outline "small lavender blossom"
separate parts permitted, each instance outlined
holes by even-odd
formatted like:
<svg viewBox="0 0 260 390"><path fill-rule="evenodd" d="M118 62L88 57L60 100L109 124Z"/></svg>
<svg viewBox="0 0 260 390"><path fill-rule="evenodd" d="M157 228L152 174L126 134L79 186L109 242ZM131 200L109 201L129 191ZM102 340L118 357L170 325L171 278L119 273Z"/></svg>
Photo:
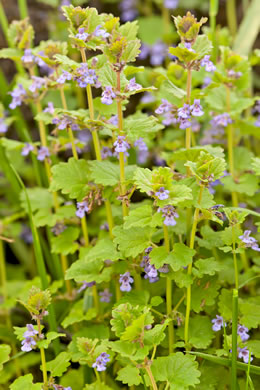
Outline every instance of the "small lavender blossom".
<svg viewBox="0 0 260 390"><path fill-rule="evenodd" d="M40 147L38 151L37 158L40 161L44 161L46 157L49 157L50 155L50 153L48 147L47 147L41 146L43 147Z"/></svg>
<svg viewBox="0 0 260 390"><path fill-rule="evenodd" d="M207 77L204 78L202 86L203 89L210 85L212 81L212 79L211 78L207 76Z"/></svg>
<svg viewBox="0 0 260 390"><path fill-rule="evenodd" d="M94 69L89 69L87 64L83 62L79 68L77 68L74 78L74 80L76 80L80 88L86 88L88 84L89 85L93 85L97 87L98 87L98 79L96 73Z"/></svg>
<svg viewBox="0 0 260 390"><path fill-rule="evenodd" d="M27 324L26 327L27 327L27 331L25 331L23 335L24 339L21 343L22 345L21 350L25 352L27 352L31 351L36 344L35 337L38 333L38 331L34 329L33 325L31 324Z"/></svg>
<svg viewBox="0 0 260 390"><path fill-rule="evenodd" d="M257 119L254 123L254 124L256 127L260 127L260 114Z"/></svg>
<svg viewBox="0 0 260 390"><path fill-rule="evenodd" d="M194 52L195 54L195 50L193 49L192 48L192 44L189 42L185 42L184 44L185 48L189 50L190 52Z"/></svg>
<svg viewBox="0 0 260 390"><path fill-rule="evenodd" d="M26 327L27 327L27 331L25 331L25 334L24 332L23 337L33 337L38 334L38 330L35 330L32 324L27 324Z"/></svg>
<svg viewBox="0 0 260 390"><path fill-rule="evenodd" d="M115 152L120 153L120 152L123 153L127 152L127 149L131 148L130 147L125 138L125 136L118 136L116 141L114 143L115 148Z"/></svg>
<svg viewBox="0 0 260 390"><path fill-rule="evenodd" d="M179 0L164 0L164 6L165 8L173 10L174 9L178 7Z"/></svg>
<svg viewBox="0 0 260 390"><path fill-rule="evenodd" d="M147 45L143 43L142 43L140 48L140 52L138 58L140 60L144 60L149 56L150 52L150 47Z"/></svg>
<svg viewBox="0 0 260 390"><path fill-rule="evenodd" d="M123 274L120 274L119 283L121 284L120 289L121 291L125 291L127 292L131 291L132 288L131 285L134 281L134 279L130 276L130 272L127 272Z"/></svg>
<svg viewBox="0 0 260 390"><path fill-rule="evenodd" d="M150 61L151 65L156 66L158 66L162 64L167 54L168 50L167 50L168 48L166 44L160 41L158 41L151 47L150 54Z"/></svg>
<svg viewBox="0 0 260 390"><path fill-rule="evenodd" d="M155 191L155 196L157 196L159 200L165 200L169 198L169 193L170 193L168 189L167 191L164 187L160 187L158 191L156 193Z"/></svg>
<svg viewBox="0 0 260 390"><path fill-rule="evenodd" d="M162 120L162 124L166 126L169 126L173 124L174 125L176 125L178 121L177 120L176 116L173 113L169 112L164 115L164 119Z"/></svg>
<svg viewBox="0 0 260 390"><path fill-rule="evenodd" d="M242 73L238 71L238 72L235 71L231 69L231 70L228 71L228 77L235 79L239 79L242 75Z"/></svg>
<svg viewBox="0 0 260 390"><path fill-rule="evenodd" d="M113 103L113 99L117 96L116 95L113 91L112 87L108 85L102 93L101 101L103 104L110 105Z"/></svg>
<svg viewBox="0 0 260 390"><path fill-rule="evenodd" d="M88 202L87 201L83 201L81 202L77 202L77 207L76 216L80 217L78 218L83 218L86 212L87 213L88 213L90 209L89 208Z"/></svg>
<svg viewBox="0 0 260 390"><path fill-rule="evenodd" d="M30 64L34 63L35 57L32 53L31 49L25 49L24 54L21 58L21 60L22 60L24 64Z"/></svg>
<svg viewBox="0 0 260 390"><path fill-rule="evenodd" d="M89 35L86 31L85 33L85 29L83 26L82 28L78 28L78 33L74 36L78 39L85 41L88 39Z"/></svg>
<svg viewBox="0 0 260 390"><path fill-rule="evenodd" d="M12 101L9 105L9 106L11 109L15 109L16 107L21 105L23 101L26 96L26 91L21 84L18 84L18 85L14 90L9 93L12 97Z"/></svg>
<svg viewBox="0 0 260 390"><path fill-rule="evenodd" d="M43 110L43 112L52 114L53 116L54 112L54 106L52 102L48 102L48 103L47 107Z"/></svg>
<svg viewBox="0 0 260 390"><path fill-rule="evenodd" d="M72 75L68 72L64 70L62 70L62 74L60 75L56 81L59 84L63 84L67 81L73 80L72 79Z"/></svg>
<svg viewBox="0 0 260 390"><path fill-rule="evenodd" d="M37 90L42 88L42 87L46 85L46 80L44 78L35 76L32 76L32 80L33 80L31 85L29 86L29 90L33 93L37 91Z"/></svg>
<svg viewBox="0 0 260 390"><path fill-rule="evenodd" d="M260 252L260 249L258 245L257 241L254 237L250 237L251 232L252 234L251 230L247 230L242 234L244 235L239 236L239 237L243 243L244 243L246 248L250 248L256 251Z"/></svg>
<svg viewBox="0 0 260 390"><path fill-rule="evenodd" d="M184 130L185 129L191 127L191 123L188 119L178 118L178 121L180 129Z"/></svg>
<svg viewBox="0 0 260 390"><path fill-rule="evenodd" d="M0 118L0 135L2 132L2 134L7 132L8 128L8 126L4 120L4 118Z"/></svg>
<svg viewBox="0 0 260 390"><path fill-rule="evenodd" d="M84 281L82 285L77 291L77 293L81 293L83 291L87 288L93 287L96 283L95 281L89 282Z"/></svg>
<svg viewBox="0 0 260 390"><path fill-rule="evenodd" d="M228 125L228 124L232 123L232 119L231 119L229 114L227 113L222 113L224 114L220 114L214 117L210 122L213 126L218 126L227 127Z"/></svg>
<svg viewBox="0 0 260 390"><path fill-rule="evenodd" d="M214 332L215 331L219 331L224 325L223 317L222 317L218 315L216 315L216 319L214 319L211 321L213 324L212 328Z"/></svg>
<svg viewBox="0 0 260 390"><path fill-rule="evenodd" d="M243 347L245 348L238 348L238 358L242 358L244 362L244 363L248 364L249 360L249 349L248 351L247 347ZM253 359L253 357L251 354L251 358L250 361L254 360Z"/></svg>
<svg viewBox="0 0 260 390"><path fill-rule="evenodd" d="M160 105L155 111L155 113L160 115L164 113L170 112L172 109L172 104L167 101L166 99L162 99L162 103Z"/></svg>
<svg viewBox="0 0 260 390"><path fill-rule="evenodd" d="M30 152L34 150L34 146L29 143L26 143L22 150L21 155L23 156L27 156Z"/></svg>
<svg viewBox="0 0 260 390"><path fill-rule="evenodd" d="M97 357L95 364L94 362L92 366L92 367L97 369L97 371L105 371L106 369L106 365L110 360L110 355L104 352Z"/></svg>
<svg viewBox="0 0 260 390"><path fill-rule="evenodd" d="M183 119L189 119L190 117L191 112L191 108L189 104L184 103L184 106L178 109L178 118Z"/></svg>
<svg viewBox="0 0 260 390"><path fill-rule="evenodd" d="M134 142L134 146L138 148L139 151L147 151L148 149L148 148L142 137L141 137Z"/></svg>
<svg viewBox="0 0 260 390"><path fill-rule="evenodd" d="M155 101L155 97L150 93L149 92L145 92L143 96L141 97L140 102L143 104L149 104L154 102Z"/></svg>
<svg viewBox="0 0 260 390"><path fill-rule="evenodd" d="M164 220L164 224L167 226L175 226L177 222L176 223L175 218L179 218L179 216L175 209L172 205L167 205L162 208L160 208L159 207L158 212L162 212Z"/></svg>
<svg viewBox="0 0 260 390"><path fill-rule="evenodd" d="M103 302L109 303L113 294L110 293L109 289L105 288L107 289L104 289L104 291L100 292L99 291L100 301Z"/></svg>
<svg viewBox="0 0 260 390"><path fill-rule="evenodd" d="M154 283L158 281L159 279L158 275L158 271L156 269L154 265L148 264L144 269L145 273L146 273L144 277L145 279L149 279L149 283Z"/></svg>
<svg viewBox="0 0 260 390"><path fill-rule="evenodd" d="M255 105L253 109L253 112L256 113L260 114L260 100L257 100Z"/></svg>
<svg viewBox="0 0 260 390"><path fill-rule="evenodd" d="M103 148L102 146L101 155L102 159L105 159L112 156L113 155L111 149L109 147L105 146Z"/></svg>
<svg viewBox="0 0 260 390"><path fill-rule="evenodd" d="M118 126L118 116L116 115L115 115L111 116L111 118L107 121L110 125L111 124L115 126Z"/></svg>
<svg viewBox="0 0 260 390"><path fill-rule="evenodd" d="M201 127L199 122L195 119L192 119L191 122L191 127L192 131L196 133L199 132Z"/></svg>
<svg viewBox="0 0 260 390"><path fill-rule="evenodd" d="M138 15L137 6L136 0L122 0L119 5L119 7L121 11L121 19L123 22L128 21L134 20Z"/></svg>
<svg viewBox="0 0 260 390"><path fill-rule="evenodd" d="M205 55L202 59L200 63L201 66L204 67L207 72L214 72L216 70L216 66L214 65L212 61L210 61L210 57L209 55Z"/></svg>
<svg viewBox="0 0 260 390"><path fill-rule="evenodd" d="M31 230L29 227L30 226L24 225L21 233L20 234L20 238L27 244L32 244L33 240L33 238Z"/></svg>
<svg viewBox="0 0 260 390"><path fill-rule="evenodd" d="M133 79L130 79L129 83L126 88L129 91L134 91L142 89L142 86L140 84L136 83L135 77L131 78Z"/></svg>
<svg viewBox="0 0 260 390"><path fill-rule="evenodd" d="M190 108L191 112L191 115L196 116L200 116L204 115L204 113L202 109L202 106L200 104L200 99L195 99L193 105L192 104Z"/></svg>
<svg viewBox="0 0 260 390"><path fill-rule="evenodd" d="M242 341L243 342L247 341L250 337L247 332L250 330L246 327L242 325L238 325L237 332L237 333L240 337Z"/></svg>
<svg viewBox="0 0 260 390"><path fill-rule="evenodd" d="M98 25L95 30L93 34L94 36L103 38L105 39L109 37L111 35L100 25Z"/></svg>

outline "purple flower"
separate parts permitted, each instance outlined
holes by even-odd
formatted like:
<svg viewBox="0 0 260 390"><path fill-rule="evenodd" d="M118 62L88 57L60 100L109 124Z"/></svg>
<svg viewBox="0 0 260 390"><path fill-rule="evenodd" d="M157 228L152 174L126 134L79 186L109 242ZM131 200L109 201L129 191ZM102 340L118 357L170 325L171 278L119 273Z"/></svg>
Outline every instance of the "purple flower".
<svg viewBox="0 0 260 390"><path fill-rule="evenodd" d="M100 292L99 291L100 301L103 302L109 303L113 294L110 293L109 289L105 288L107 289L104 289L104 291Z"/></svg>
<svg viewBox="0 0 260 390"><path fill-rule="evenodd" d="M86 282L84 281L82 285L77 291L77 293L80 293L86 289L87 288L92 287L97 283L94 281L90 282Z"/></svg>
<svg viewBox="0 0 260 390"><path fill-rule="evenodd" d="M145 92L143 96L141 97L140 102L143 104L149 104L154 102L155 101L155 97L150 93L149 92Z"/></svg>
<svg viewBox="0 0 260 390"><path fill-rule="evenodd" d="M213 126L220 126L224 127L228 126L228 124L232 123L232 119L231 119L229 114L227 113L222 113L224 114L220 114L214 117L210 122Z"/></svg>
<svg viewBox="0 0 260 390"><path fill-rule="evenodd" d="M260 114L254 124L256 127L260 127Z"/></svg>
<svg viewBox="0 0 260 390"><path fill-rule="evenodd" d="M111 117L107 122L115 126L118 126L118 116L116 115L115 115L111 116Z"/></svg>
<svg viewBox="0 0 260 390"><path fill-rule="evenodd" d="M127 292L131 291L131 285L134 281L134 279L130 276L130 272L127 272L123 274L120 274L119 283L121 284L120 289L122 291L127 291Z"/></svg>
<svg viewBox="0 0 260 390"><path fill-rule="evenodd" d="M35 76L32 76L32 80L33 80L31 85L29 86L29 90L34 93L35 92L39 89L40 89L44 86L46 85L46 80L44 78Z"/></svg>
<svg viewBox="0 0 260 390"><path fill-rule="evenodd" d="M83 26L82 28L78 28L78 32L75 37L78 39L85 41L86 41L89 35L89 34L85 32L85 28Z"/></svg>
<svg viewBox="0 0 260 390"><path fill-rule="evenodd" d="M156 193L155 191L155 196L157 196L159 200L164 200L168 199L170 191L169 193L169 190L165 190L165 188L164 187L160 187L158 191Z"/></svg>
<svg viewBox="0 0 260 390"><path fill-rule="evenodd" d="M178 121L180 129L184 129L183 130L187 128L191 127L191 122L187 119L179 118Z"/></svg>
<svg viewBox="0 0 260 390"><path fill-rule="evenodd" d="M174 125L178 122L176 117L174 113L169 112L165 114L164 117L163 122L162 120L163 125L168 126L172 125L173 123Z"/></svg>
<svg viewBox="0 0 260 390"><path fill-rule="evenodd" d="M44 161L46 157L50 156L50 153L48 147L41 146L43 147L40 147L38 151L37 158L40 161Z"/></svg>
<svg viewBox="0 0 260 390"><path fill-rule="evenodd" d="M142 261L140 264L140 266L144 268L145 275L144 276L145 279L149 279L150 284L151 283L154 283L158 281L159 280L158 273L154 265L150 264L150 261L149 254L152 250L153 249L152 247L148 247L145 251L146 255L144 256L143 257Z"/></svg>
<svg viewBox="0 0 260 390"><path fill-rule="evenodd" d="M143 43L142 42L140 49L140 53L138 57L138 59L143 60L147 58L149 56L150 52L150 47L147 45Z"/></svg>
<svg viewBox="0 0 260 390"><path fill-rule="evenodd" d="M109 37L111 35L100 25L98 25L95 30L93 34L94 36L103 38L105 39Z"/></svg>
<svg viewBox="0 0 260 390"><path fill-rule="evenodd" d="M72 79L72 75L68 72L64 70L62 70L62 74L60 75L56 81L59 84L63 84L67 81L70 81Z"/></svg>
<svg viewBox="0 0 260 390"><path fill-rule="evenodd" d="M103 148L102 146L101 155L102 159L105 159L112 156L113 155L111 149L109 147L105 146Z"/></svg>
<svg viewBox="0 0 260 390"><path fill-rule="evenodd" d="M107 86L103 92L102 91L102 96L101 101L103 104L110 105L113 103L113 99L117 96L116 95L113 91L113 90L111 86Z"/></svg>
<svg viewBox="0 0 260 390"><path fill-rule="evenodd" d="M38 331L34 329L33 325L31 324L27 324L26 327L27 327L27 331L25 331L23 335L24 339L21 343L22 345L21 350L25 352L27 352L31 351L36 344L35 337L38 333Z"/></svg>
<svg viewBox="0 0 260 390"><path fill-rule="evenodd" d="M214 319L211 321L213 324L212 328L214 332L215 331L219 331L224 325L223 317L222 317L218 315L216 315L216 319Z"/></svg>
<svg viewBox="0 0 260 390"><path fill-rule="evenodd" d="M98 81L98 79L94 69L89 69L87 64L86 63L82 63L81 65L76 71L74 78L74 80L76 80L79 86L79 87L84 88L89 84L89 85L93 85L97 87L99 86Z"/></svg>
<svg viewBox="0 0 260 390"><path fill-rule="evenodd" d="M137 3L136 5L136 0L122 0L119 5L119 7L121 11L121 19L123 22L128 21L134 20L137 16L138 14L137 8L136 10Z"/></svg>
<svg viewBox="0 0 260 390"><path fill-rule="evenodd" d="M237 332L237 333L240 337L243 342L247 341L250 337L247 333L249 330L248 328L242 325L238 325Z"/></svg>
<svg viewBox="0 0 260 390"><path fill-rule="evenodd" d="M167 101L166 99L162 99L162 103L160 105L155 111L155 113L160 115L161 114L169 112L172 110L172 104Z"/></svg>
<svg viewBox="0 0 260 390"><path fill-rule="evenodd" d="M81 202L77 202L77 207L76 216L80 217L78 218L83 218L85 214L85 212L88 213L90 209L89 208L88 202L87 201L83 201Z"/></svg>
<svg viewBox="0 0 260 390"><path fill-rule="evenodd" d="M195 54L195 50L193 49L192 48L192 44L189 42L185 42L184 44L185 48L189 50L190 52L194 52Z"/></svg>
<svg viewBox="0 0 260 390"><path fill-rule="evenodd" d="M97 371L105 371L106 369L106 365L110 360L110 355L104 352L103 352L96 358L96 362L94 363L93 363L92 367L97 369Z"/></svg>
<svg viewBox="0 0 260 390"><path fill-rule="evenodd" d="M54 106L52 102L48 102L48 103L47 107L42 111L48 113L49 113L53 115L54 113Z"/></svg>
<svg viewBox="0 0 260 390"><path fill-rule="evenodd" d="M168 48L166 44L160 41L158 41L151 47L150 56L150 63L154 66L158 66L162 64L167 54L167 50Z"/></svg>
<svg viewBox="0 0 260 390"><path fill-rule="evenodd" d="M197 120L193 119L192 119L191 123L191 127L192 131L196 133L200 131L200 124Z"/></svg>
<svg viewBox="0 0 260 390"><path fill-rule="evenodd" d="M231 69L231 70L228 71L228 77L235 79L237 79L241 77L242 75L242 73L241 72L237 72Z"/></svg>
<svg viewBox="0 0 260 390"><path fill-rule="evenodd" d="M207 77L204 78L202 87L203 89L210 85L212 81L212 79L211 78L207 76Z"/></svg>
<svg viewBox="0 0 260 390"><path fill-rule="evenodd" d="M202 106L200 104L200 99L195 99L193 105L192 104L190 108L191 112L191 115L196 116L202 116L204 113L202 109Z"/></svg>
<svg viewBox="0 0 260 390"><path fill-rule="evenodd" d="M134 76L131 80L130 78L129 84L126 87L127 90L129 91L133 91L142 89L142 86L140 84L136 83L135 78Z"/></svg>
<svg viewBox="0 0 260 390"><path fill-rule="evenodd" d="M257 100L255 106L253 110L253 112L260 114L260 100Z"/></svg>
<svg viewBox="0 0 260 390"><path fill-rule="evenodd" d="M32 53L31 49L25 49L24 54L21 58L21 59L25 64L29 64L34 62L35 58L35 57Z"/></svg>
<svg viewBox="0 0 260 390"><path fill-rule="evenodd" d="M21 84L18 84L18 85L14 90L9 93L12 97L12 101L9 105L9 106L11 109L15 109L16 107L21 105L22 103L22 102L26 96L26 91Z"/></svg>
<svg viewBox="0 0 260 390"><path fill-rule="evenodd" d="M238 358L242 358L244 362L244 363L248 364L249 360L249 352L247 348L248 347L243 347L245 348L238 348ZM254 360L253 359L252 354L251 357L250 361Z"/></svg>
<svg viewBox="0 0 260 390"><path fill-rule="evenodd" d="M32 337L38 334L38 330L35 330L32 324L27 324L26 327L27 327L27 331L25 331L25 334L24 332L23 337Z"/></svg>
<svg viewBox="0 0 260 390"><path fill-rule="evenodd" d="M164 6L165 8L173 10L173 9L177 8L179 1L180 0L164 0Z"/></svg>
<svg viewBox="0 0 260 390"><path fill-rule="evenodd" d="M33 238L31 230L28 226L24 225L23 228L22 232L20 234L20 238L27 244L31 244L33 242Z"/></svg>
<svg viewBox="0 0 260 390"><path fill-rule="evenodd" d="M252 233L250 230L247 230L242 234L244 235L239 236L239 237L245 245L246 248L250 248L256 251L260 252L260 249L258 245L257 241L254 237L250 237L251 232Z"/></svg>
<svg viewBox="0 0 260 390"><path fill-rule="evenodd" d="M58 129L63 130L68 128L71 127L71 129L75 131L79 130L79 126L75 123L74 124L73 119L66 115L65 115L61 118L56 118L58 117L53 118L52 122L53 124L58 125Z"/></svg>
<svg viewBox="0 0 260 390"><path fill-rule="evenodd" d="M181 119L189 119L190 117L191 112L191 108L189 104L184 103L184 106L178 109L178 117Z"/></svg>
<svg viewBox="0 0 260 390"><path fill-rule="evenodd" d="M115 152L119 153L121 152L123 153L127 152L127 149L131 148L126 140L125 136L118 136L116 141L114 143L115 148Z"/></svg>
<svg viewBox="0 0 260 390"><path fill-rule="evenodd" d="M164 224L167 226L175 226L177 222L176 223L175 218L179 218L179 216L175 209L172 205L167 205L162 208L160 208L159 207L158 212L162 212L164 220Z"/></svg>
<svg viewBox="0 0 260 390"><path fill-rule="evenodd" d="M210 57L209 55L205 55L201 60L200 65L203 67L205 67L205 70L208 72L214 72L216 70L216 66L214 65L212 61L210 61Z"/></svg>
<svg viewBox="0 0 260 390"><path fill-rule="evenodd" d="M0 134L2 133L6 133L8 129L8 125L5 123L4 118L0 118Z"/></svg>
<svg viewBox="0 0 260 390"><path fill-rule="evenodd" d="M22 150L21 155L26 156L32 151L34 150L34 146L29 143L26 143Z"/></svg>
<svg viewBox="0 0 260 390"><path fill-rule="evenodd" d="M134 142L134 146L138 148L140 152L141 151L147 151L148 149L148 148L145 142L144 142L142 137L139 138L139 139Z"/></svg>

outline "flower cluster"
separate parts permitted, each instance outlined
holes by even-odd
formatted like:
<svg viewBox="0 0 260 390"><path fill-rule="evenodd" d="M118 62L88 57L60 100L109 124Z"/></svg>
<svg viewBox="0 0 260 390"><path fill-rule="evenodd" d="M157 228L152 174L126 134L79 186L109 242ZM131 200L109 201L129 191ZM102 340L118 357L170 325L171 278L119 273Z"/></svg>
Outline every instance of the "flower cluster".
<svg viewBox="0 0 260 390"><path fill-rule="evenodd" d="M13 109L14 109L22 104L22 102L26 99L27 95L27 93L23 86L20 84L18 84L18 85L14 90L10 92L10 94L12 97L12 101L9 105L10 108Z"/></svg>
<svg viewBox="0 0 260 390"><path fill-rule="evenodd" d="M27 331L25 331L23 335L24 339L21 344L22 344L21 350L25 352L28 352L32 350L36 345L36 337L34 337L38 335L38 331L34 329L34 328L32 324L27 324L26 327L27 327Z"/></svg>
<svg viewBox="0 0 260 390"><path fill-rule="evenodd" d="M144 268L145 275L144 276L145 279L149 279L150 284L151 283L154 283L158 281L159 280L158 273L154 265L150 264L150 261L149 254L152 250L153 249L152 247L148 247L145 251L146 255L144 256L143 257L142 261L140 264L140 266Z"/></svg>
<svg viewBox="0 0 260 390"><path fill-rule="evenodd" d="M94 69L90 69L86 63L82 63L80 67L74 72L73 79L77 82L79 87L82 88L86 88L88 84L89 85L94 86L98 89L101 85Z"/></svg>
<svg viewBox="0 0 260 390"><path fill-rule="evenodd" d="M134 281L134 279L130 276L130 272L125 272L124 274L120 274L119 283L121 284L120 289L121 291L125 291L127 292L131 291L132 288L131 285Z"/></svg>
<svg viewBox="0 0 260 390"><path fill-rule="evenodd" d="M250 236L252 232L250 230L246 230L243 234L244 235L239 236L239 237L243 243L244 243L246 248L250 248L256 251L260 252L260 249L258 245L257 240L253 237Z"/></svg>
<svg viewBox="0 0 260 390"><path fill-rule="evenodd" d="M80 217L78 218L83 218L85 215L86 212L87 214L90 210L89 205L87 201L83 201L81 202L77 202L77 207L76 216Z"/></svg>
<svg viewBox="0 0 260 390"><path fill-rule="evenodd" d="M162 208L158 208L158 212L162 212L163 218L164 218L164 222L163 223L167 226L175 226L177 222L176 221L175 219L180 217L179 216L175 209L172 205L167 205Z"/></svg>
<svg viewBox="0 0 260 390"><path fill-rule="evenodd" d="M120 153L126 153L130 146L126 140L126 137L124 136L118 136L116 141L114 142L115 152Z"/></svg>
<svg viewBox="0 0 260 390"><path fill-rule="evenodd" d="M114 93L112 88L111 86L107 86L102 93L101 101L103 104L110 105L113 103L113 99L116 98L116 94Z"/></svg>
<svg viewBox="0 0 260 390"><path fill-rule="evenodd" d="M68 128L70 127L73 131L77 131L80 129L77 123L74 122L76 121L72 118L66 115L65 115L60 118L57 117L53 118L52 123L59 126L57 126L59 130L63 130Z"/></svg>
<svg viewBox="0 0 260 390"><path fill-rule="evenodd" d="M155 192L155 196L160 200L165 200L169 198L169 193L171 192L163 187L161 187Z"/></svg>
<svg viewBox="0 0 260 390"><path fill-rule="evenodd" d="M106 365L110 360L110 355L104 352L97 357L95 363L93 363L92 367L97 369L97 371L105 371L106 369Z"/></svg>

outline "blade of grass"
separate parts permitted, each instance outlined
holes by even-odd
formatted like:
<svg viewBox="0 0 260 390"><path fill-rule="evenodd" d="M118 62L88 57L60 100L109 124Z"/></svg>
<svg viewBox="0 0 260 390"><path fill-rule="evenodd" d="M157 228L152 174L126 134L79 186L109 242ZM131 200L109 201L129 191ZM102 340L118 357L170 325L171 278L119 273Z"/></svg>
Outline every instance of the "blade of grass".
<svg viewBox="0 0 260 390"><path fill-rule="evenodd" d="M19 195L21 190L19 185L13 172L10 167L10 165L4 149L0 141L0 153L1 169L11 186L12 190L10 194L9 193L9 198L13 198L13 200L17 203L15 204L19 203Z"/></svg>
<svg viewBox="0 0 260 390"><path fill-rule="evenodd" d="M216 32L216 17L218 13L219 1L217 0L210 0L210 9L209 13L210 19L210 25L212 42L213 46L212 55L212 59L215 64L216 62L218 49L217 45Z"/></svg>
<svg viewBox="0 0 260 390"><path fill-rule="evenodd" d="M231 367L232 363L232 360L230 359L225 358L221 357L217 357L217 356L200 352L190 351L186 351L186 353L193 354L199 357L217 364L228 367ZM251 374L260 375L260 366L250 365L250 370ZM240 370L247 372L248 367L247 363L237 362L237 369Z"/></svg>
<svg viewBox="0 0 260 390"><path fill-rule="evenodd" d="M24 18L28 17L28 13L27 0L18 0L18 3L19 11L21 19L26 19Z"/></svg>
<svg viewBox="0 0 260 390"><path fill-rule="evenodd" d="M38 232L34 223L33 217L30 200L25 186L23 182L18 173L12 164L10 162L10 167L17 179L17 181L20 185L25 194L25 196L28 208L28 214L32 233L37 267L41 281L42 287L43 289L47 289L49 284L48 281L48 276L46 270L39 238ZM55 314L53 305L51 303L48 309L49 313L48 320L51 331L57 331L57 326ZM60 344L59 339L53 340L53 346L56 354L58 354L60 350Z"/></svg>
<svg viewBox="0 0 260 390"><path fill-rule="evenodd" d="M237 289L233 289L232 310L232 354L231 358L232 362L231 371L231 389L233 390L237 390L237 337L238 317L238 291Z"/></svg>
<svg viewBox="0 0 260 390"><path fill-rule="evenodd" d="M248 364L248 368L246 378L246 389L244 390L248 390L249 380L250 376L250 372L251 356L251 352L249 349L249 355Z"/></svg>
<svg viewBox="0 0 260 390"><path fill-rule="evenodd" d="M244 17L239 27L233 46L233 50L237 53L241 55L248 55L251 51L260 29L260 0L253 0L249 5L246 12Z"/></svg>

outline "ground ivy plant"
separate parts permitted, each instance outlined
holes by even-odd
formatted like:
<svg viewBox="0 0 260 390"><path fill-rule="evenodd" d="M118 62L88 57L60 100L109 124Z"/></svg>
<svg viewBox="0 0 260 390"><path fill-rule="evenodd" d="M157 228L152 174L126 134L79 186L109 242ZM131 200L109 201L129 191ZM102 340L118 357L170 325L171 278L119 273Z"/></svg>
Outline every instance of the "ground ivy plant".
<svg viewBox="0 0 260 390"><path fill-rule="evenodd" d="M34 30L28 17L8 24L1 5L1 21L9 47L0 50L0 58L13 60L18 72L9 86L2 73L3 89L0 110L1 209L0 216L1 325L0 330L0 389L22 390L53 389L57 390L164 389L180 390L197 389L256 389L259 384L260 341L257 329L260 323L259 276L259 187L260 161L259 156L260 98L253 94L253 67L259 63L259 52L246 56L234 51L226 28L215 29L217 2L211 2L210 28L206 17L197 18L190 11L168 18L179 2L157 1L168 21L162 43L168 50L161 56L146 45L154 35L157 40L156 23L151 31L145 18L124 23L110 13L99 13L95 8L64 4L56 38L40 42L36 47ZM123 22L132 7L122 4ZM150 63L145 62L149 53Z"/></svg>

